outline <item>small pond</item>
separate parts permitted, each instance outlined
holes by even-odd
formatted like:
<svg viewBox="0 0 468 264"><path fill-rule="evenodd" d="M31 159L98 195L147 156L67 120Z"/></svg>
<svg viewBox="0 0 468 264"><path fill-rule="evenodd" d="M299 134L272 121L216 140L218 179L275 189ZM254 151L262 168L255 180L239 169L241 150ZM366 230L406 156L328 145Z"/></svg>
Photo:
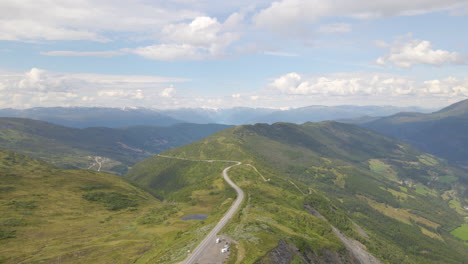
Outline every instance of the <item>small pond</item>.
<svg viewBox="0 0 468 264"><path fill-rule="evenodd" d="M191 215L187 215L182 218L182 220L186 221L189 220L204 220L209 216L205 214L193 214Z"/></svg>

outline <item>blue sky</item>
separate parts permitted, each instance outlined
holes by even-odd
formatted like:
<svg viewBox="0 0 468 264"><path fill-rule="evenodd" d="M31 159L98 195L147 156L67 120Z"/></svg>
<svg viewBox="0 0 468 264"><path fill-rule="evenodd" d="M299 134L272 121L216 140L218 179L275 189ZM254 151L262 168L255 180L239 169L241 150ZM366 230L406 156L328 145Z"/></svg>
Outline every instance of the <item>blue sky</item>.
<svg viewBox="0 0 468 264"><path fill-rule="evenodd" d="M263 0L217 1L210 0L120 1L101 0L95 1L0 0L0 108L19 108L57 106L77 106L177 108L186 107L226 108L237 106L287 108L311 105L382 105L439 107L468 98L468 35L464 33L468 24L468 0L415 0L411 1L355 0L281 0L276 2Z"/></svg>

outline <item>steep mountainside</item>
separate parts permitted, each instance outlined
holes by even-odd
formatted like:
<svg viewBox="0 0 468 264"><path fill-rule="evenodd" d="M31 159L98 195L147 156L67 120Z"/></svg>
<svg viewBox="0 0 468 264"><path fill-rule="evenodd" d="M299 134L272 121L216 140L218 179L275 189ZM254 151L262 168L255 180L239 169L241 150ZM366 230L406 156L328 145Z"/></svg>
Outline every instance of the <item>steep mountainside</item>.
<svg viewBox="0 0 468 264"><path fill-rule="evenodd" d="M445 158L452 162L460 163L464 166L468 166L468 100L464 100L431 114L411 113L401 113L362 124L362 126L413 145L426 152Z"/></svg>
<svg viewBox="0 0 468 264"><path fill-rule="evenodd" d="M141 126L117 128L110 128L98 127L82 129L66 127L36 120L13 118L0 118L0 147L10 149L34 157L43 159L63 168L89 168L96 169L100 168L117 172L125 172L126 167L162 151L199 140L220 130L229 126L212 124L207 125L189 124L181 124L165 127L157 127Z"/></svg>
<svg viewBox="0 0 468 264"><path fill-rule="evenodd" d="M221 192L216 181L220 179L212 163L192 161L213 159L242 161L244 165L233 167L228 174L244 191L247 197L240 211L222 232L237 241L229 263L378 263L375 257L384 263L460 263L468 258L466 247L457 232L450 233L463 227L465 212L462 207L468 203L466 189L468 176L465 172L449 166L445 161L394 140L356 126L332 122L322 122L299 125L284 123L241 126L221 131L203 140L165 152L163 156L155 156L136 165L130 170L127 176L144 186L158 197L169 202L189 201L195 204L204 204L196 195L207 192L215 194ZM183 233L173 248L188 247ZM172 260L165 263L177 262L175 258L168 252L158 257ZM170 159L164 156L185 158L193 160Z"/></svg>

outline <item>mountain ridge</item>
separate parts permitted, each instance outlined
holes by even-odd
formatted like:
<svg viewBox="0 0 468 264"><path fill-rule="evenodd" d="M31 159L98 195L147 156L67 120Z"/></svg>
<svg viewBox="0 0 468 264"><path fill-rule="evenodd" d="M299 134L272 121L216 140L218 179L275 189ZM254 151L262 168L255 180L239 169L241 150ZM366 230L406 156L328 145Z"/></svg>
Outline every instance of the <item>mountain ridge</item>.
<svg viewBox="0 0 468 264"><path fill-rule="evenodd" d="M449 233L464 223L461 205L466 201L466 172L450 166L445 161L397 141L357 126L331 122L321 122L298 125L285 123L246 125L223 130L203 140L167 151L162 155L193 159L215 159L238 160L256 167L258 172L247 166L237 166L230 171L230 176L244 191L249 198L242 209L222 233L238 241L237 251L243 253L232 258L243 263L274 263L264 257L281 244L280 240L299 249L300 255L288 255L285 259L307 259L307 255L322 254L322 249L331 252L343 252L344 246L332 231L331 224L349 237L361 243L373 254L384 262L423 263L457 263L466 257L462 243ZM133 166L127 176L150 189L156 196L168 202L175 202L183 200L196 201L196 193L205 191L214 178L205 177L201 165L185 161L167 161L155 156ZM329 222L324 221L305 210L306 204L321 213ZM293 251L279 250L287 254ZM267 262L258 262L261 258Z"/></svg>
<svg viewBox="0 0 468 264"><path fill-rule="evenodd" d="M322 106L316 105L282 110L270 108L237 107L222 109L190 108L168 109L158 109L133 107L129 108L89 107L39 107L20 110L16 109L0 109L0 116L26 118L41 120L65 126L81 128L101 126L108 127L117 127L141 125L167 126L179 123L196 123L200 124L217 123L235 125L262 123L286 122L301 123L315 121L333 120L351 118L358 118L362 116L385 116L403 111L428 111L418 107L371 106L352 106L348 105L334 106Z"/></svg>
<svg viewBox="0 0 468 264"><path fill-rule="evenodd" d="M0 118L0 146L6 148L46 160L63 168L87 168L97 162L94 157L101 157L98 159L107 159L105 169L121 173L125 172L125 168L135 163L162 151L201 139L215 132L230 127L225 125L207 124L177 124L165 127L135 126L131 127L113 128L97 127L80 129L67 127L37 120L17 118Z"/></svg>
<svg viewBox="0 0 468 264"><path fill-rule="evenodd" d="M415 146L426 152L445 158L452 162L467 166L468 162L468 99L454 104L435 112L429 114L415 113L401 113L358 125L368 128L384 135L392 137Z"/></svg>

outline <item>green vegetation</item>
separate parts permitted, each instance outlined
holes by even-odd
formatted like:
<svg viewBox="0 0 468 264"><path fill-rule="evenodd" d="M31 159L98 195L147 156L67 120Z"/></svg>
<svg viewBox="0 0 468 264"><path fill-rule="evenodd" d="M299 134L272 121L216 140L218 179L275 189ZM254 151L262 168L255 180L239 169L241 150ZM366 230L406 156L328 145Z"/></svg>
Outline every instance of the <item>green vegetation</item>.
<svg viewBox="0 0 468 264"><path fill-rule="evenodd" d="M59 170L43 162L12 152L0 149L0 227L0 263L16 263L20 262L37 263L71 262L76 263L126 263L136 261L141 254L149 249L154 241L164 234L161 228L147 228L138 224L136 219L164 206L152 196L114 175L89 171L71 170ZM138 203L138 207L119 208L118 212L109 210L98 202L88 202L82 196L103 191L114 196L108 205L114 205L116 196L122 202L128 200Z"/></svg>
<svg viewBox="0 0 468 264"><path fill-rule="evenodd" d="M112 211L124 209L130 207L137 207L138 203L134 200L130 199L127 195L115 192L107 192L109 193L101 192L92 192L83 195L83 198L89 201L99 202L105 206L105 208Z"/></svg>
<svg viewBox="0 0 468 264"><path fill-rule="evenodd" d="M128 171L128 167L153 155L162 151L198 140L229 126L212 124L207 125L187 124L180 124L167 127L158 127L142 126L115 128L92 127L83 129L71 128L35 120L16 118L0 118L0 146L33 157L42 159L64 169L88 168L96 170L100 167L96 160L101 162L101 170L108 171L123 175Z"/></svg>
<svg viewBox="0 0 468 264"><path fill-rule="evenodd" d="M458 163L464 166L468 165L468 130L468 100L464 100L447 107L437 112L429 114L411 113L400 113L395 115L374 120L360 125L364 127L369 128L380 133L403 141L413 145L424 151L446 159L450 162L454 163ZM420 162L429 165L436 165L436 159L430 155L425 155L420 157ZM464 182L468 182L468 178L464 178Z"/></svg>
<svg viewBox="0 0 468 264"><path fill-rule="evenodd" d="M245 191L246 197L242 206L222 232L236 241L235 251L236 259L229 259L229 263L254 263L260 260L267 261L270 252L282 243L298 248L288 259L301 264L302 257L332 254L346 259L350 252L333 231L332 225L351 239L357 240L370 252L384 263L461 263L468 258L464 242L457 238L466 231L462 203L466 202L466 173L433 156L421 152L416 149L359 127L332 122L322 122L299 125L280 123L269 125L262 124L236 127L218 132L214 135L186 146L175 148L136 164L126 175L128 180L113 175L87 170L60 170L46 163L7 151L0 151L0 236L2 243L0 250L0 263L29 262L124 263L179 263L204 237L231 205L236 193L222 180L221 171L231 162L199 160L239 160L244 165L232 167L228 175ZM207 214L206 220L182 221L183 215ZM127 147L138 148L138 146L125 143Z"/></svg>
<svg viewBox="0 0 468 264"><path fill-rule="evenodd" d="M254 169L245 165L232 168L229 175L244 190L247 198L242 208L223 232L238 242L237 263L254 263L266 255L282 240L299 248L302 255L311 252L320 255L323 249L346 256L346 249L333 233L330 225L334 226L349 237L359 241L375 256L388 263L458 263L468 257L463 244L456 240L450 233L463 222L462 216L450 207L449 200L444 200L439 194L450 193L451 197L463 198L466 186L462 180L468 175L462 171L449 166L444 161L393 140L354 126L330 122L299 124L278 123L270 126L262 124L237 127L219 132L203 140L165 152L164 155L199 160L212 159L235 160L254 165L268 181L264 181ZM224 164L153 157L133 167L127 176L165 201L200 204L199 193L218 195L217 180ZM148 259L171 264L182 257L183 251L178 249L176 253L147 253ZM313 216L303 205L310 206L324 217ZM153 216L148 216L151 220L143 220L157 223L161 220ZM195 243L186 243L185 250ZM186 237L190 234L181 234L181 238Z"/></svg>
<svg viewBox="0 0 468 264"><path fill-rule="evenodd" d="M459 227L451 232L451 234L458 238L459 238L465 241L468 241L468 225L463 225Z"/></svg>

